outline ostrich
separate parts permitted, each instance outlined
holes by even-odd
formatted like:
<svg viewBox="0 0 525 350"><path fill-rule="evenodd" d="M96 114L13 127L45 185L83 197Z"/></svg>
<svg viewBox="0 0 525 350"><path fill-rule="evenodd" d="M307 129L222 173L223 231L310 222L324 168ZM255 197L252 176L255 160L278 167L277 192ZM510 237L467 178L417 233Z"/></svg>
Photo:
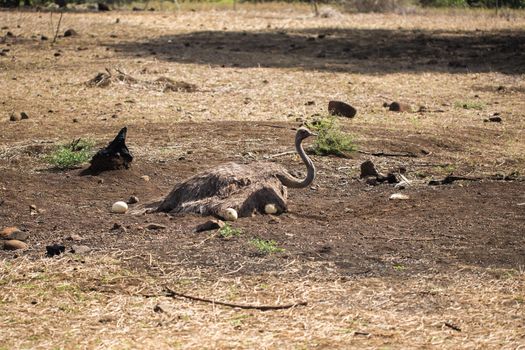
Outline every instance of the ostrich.
<svg viewBox="0 0 525 350"><path fill-rule="evenodd" d="M315 178L316 172L314 164L306 154L301 144L303 140L310 136L315 135L306 128L302 127L297 130L295 141L295 147L307 169L307 176L301 180L295 178L287 172L285 168L277 164L269 162L256 162L249 164L240 164L232 162L220 165L215 168L196 175L177 185L173 189L154 211L177 213L193 213L223 217L226 210L230 208L235 209L239 217L245 217L250 216L256 212L265 213L265 207L269 204L273 204L275 213L281 213L287 211L287 188L304 188L310 185Z"/></svg>

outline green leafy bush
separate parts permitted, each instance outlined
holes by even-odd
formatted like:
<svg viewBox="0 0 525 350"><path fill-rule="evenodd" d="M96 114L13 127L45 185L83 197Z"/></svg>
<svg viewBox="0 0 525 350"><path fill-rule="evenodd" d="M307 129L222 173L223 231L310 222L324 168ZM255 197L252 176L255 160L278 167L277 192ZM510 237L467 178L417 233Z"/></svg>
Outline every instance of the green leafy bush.
<svg viewBox="0 0 525 350"><path fill-rule="evenodd" d="M284 249L277 246L277 243L273 240L266 240L258 238L255 238L251 240L251 242L258 250L260 252L265 254L269 254L273 253L282 252L284 251Z"/></svg>
<svg viewBox="0 0 525 350"><path fill-rule="evenodd" d="M319 155L329 155L331 154L339 156L345 156L350 152L355 151L356 149L353 139L350 135L344 132L340 128L340 126L335 117L325 117L307 124L308 128L318 134L314 142L313 147L314 152Z"/></svg>
<svg viewBox="0 0 525 350"><path fill-rule="evenodd" d="M59 169L68 169L76 167L89 160L92 154L92 149L94 145L91 141L79 139L75 140L68 144L58 146L51 154L46 157L46 161L50 164Z"/></svg>
<svg viewBox="0 0 525 350"><path fill-rule="evenodd" d="M230 238L236 236L238 236L242 234L242 230L234 228L229 224L225 224L225 226L224 226L218 230L219 234L224 238Z"/></svg>

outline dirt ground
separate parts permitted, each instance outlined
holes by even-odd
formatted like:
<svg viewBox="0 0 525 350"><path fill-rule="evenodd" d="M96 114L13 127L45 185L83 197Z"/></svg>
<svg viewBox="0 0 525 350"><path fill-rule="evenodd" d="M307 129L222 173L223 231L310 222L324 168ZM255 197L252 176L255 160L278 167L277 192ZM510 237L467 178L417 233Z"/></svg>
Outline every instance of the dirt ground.
<svg viewBox="0 0 525 350"><path fill-rule="evenodd" d="M317 18L307 8L277 5L170 12L64 13L59 33L72 27L79 35L53 38L59 15L46 12L0 12L0 227L17 226L30 234L27 251L0 251L0 349L27 348L170 348L358 349L457 348L520 349L525 345L525 133L525 13L509 11L498 17L488 12L418 12L410 14L345 14L325 7ZM194 228L208 218L165 214L125 215L110 213L112 203L136 195L142 204L163 197L179 181L226 160L250 164L293 149L294 128L326 114L329 99L350 102L358 111L356 118L339 120L343 129L353 135L358 150L349 158L312 156L319 175L311 188L289 191L289 211L279 216L259 215L231 223L243 233L227 239L212 231L195 233ZM82 136L104 147L123 125L128 127L128 145L135 158L131 169L81 176L81 169L57 170L44 160L56 146ZM371 187L358 177L361 162L371 159L383 172L404 168L411 185L401 190L387 183ZM166 295L166 288L195 297L244 305L281 305L306 301L307 305L272 311L237 308ZM90 246L90 253L45 257L47 244ZM115 80L107 86L89 86L86 82L107 69L116 77L119 71L132 78ZM268 158L296 172L305 172L298 156L286 154ZM251 243L254 238L273 240L283 251L265 255ZM163 77L196 85L196 89L171 91L155 80ZM451 174L474 179L435 187L427 184ZM391 112L382 105L396 100L411 105L413 112ZM11 113L27 112L29 119L9 121ZM397 191L409 196L408 200L388 200ZM151 222L166 226L158 231L145 228ZM497 113L502 122L484 121ZM69 239L72 233L82 236L80 243Z"/></svg>

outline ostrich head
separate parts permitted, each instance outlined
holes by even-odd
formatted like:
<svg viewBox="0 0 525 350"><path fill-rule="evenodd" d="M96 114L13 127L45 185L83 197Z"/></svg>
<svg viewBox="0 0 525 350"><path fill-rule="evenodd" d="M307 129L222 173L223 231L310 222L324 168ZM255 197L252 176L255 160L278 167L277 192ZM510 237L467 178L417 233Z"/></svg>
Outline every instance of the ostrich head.
<svg viewBox="0 0 525 350"><path fill-rule="evenodd" d="M297 129L296 137L296 141L301 141L311 136L318 136L305 127L301 127Z"/></svg>

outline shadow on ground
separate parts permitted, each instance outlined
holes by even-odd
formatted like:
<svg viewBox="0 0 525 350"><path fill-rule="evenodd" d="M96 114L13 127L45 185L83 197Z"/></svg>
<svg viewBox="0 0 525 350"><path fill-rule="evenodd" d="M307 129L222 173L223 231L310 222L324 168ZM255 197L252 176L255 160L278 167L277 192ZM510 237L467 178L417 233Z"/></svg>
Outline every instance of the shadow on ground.
<svg viewBox="0 0 525 350"><path fill-rule="evenodd" d="M463 73L467 72L499 72L509 74L521 74L525 72L525 31L495 31L487 32L477 29L470 31L375 30L322 28L288 31L243 32L221 31L200 31L177 35L167 35L140 42L124 42L107 45L124 54L138 56L154 56L161 60L186 63L208 64L215 66L248 68L257 67L294 68L327 71L346 71L360 73L385 73L418 71Z"/></svg>

